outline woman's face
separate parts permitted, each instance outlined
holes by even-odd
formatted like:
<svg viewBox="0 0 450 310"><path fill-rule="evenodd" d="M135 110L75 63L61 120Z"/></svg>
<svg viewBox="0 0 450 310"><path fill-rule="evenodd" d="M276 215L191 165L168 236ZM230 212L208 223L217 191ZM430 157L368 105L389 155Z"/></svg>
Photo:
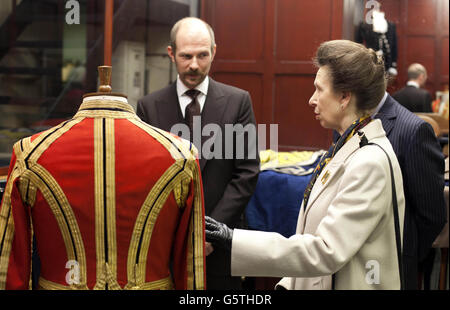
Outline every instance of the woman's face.
<svg viewBox="0 0 450 310"><path fill-rule="evenodd" d="M329 129L333 129L339 132L341 131L341 125L344 115L344 111L341 105L342 92L334 92L331 78L329 74L329 70L327 66L321 66L318 71L314 83L315 91L309 101L309 105L314 109L315 117L320 123L322 127Z"/></svg>

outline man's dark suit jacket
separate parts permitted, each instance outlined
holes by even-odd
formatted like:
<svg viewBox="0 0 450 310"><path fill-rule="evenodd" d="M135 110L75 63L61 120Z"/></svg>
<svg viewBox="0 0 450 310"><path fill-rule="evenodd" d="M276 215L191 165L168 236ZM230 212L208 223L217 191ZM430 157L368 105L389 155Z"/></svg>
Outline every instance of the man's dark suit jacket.
<svg viewBox="0 0 450 310"><path fill-rule="evenodd" d="M256 155L255 159L234 159L206 159L202 156L199 160L202 174L205 204L205 214L233 228L241 226L241 217L255 189L259 171L259 158L256 145L254 145ZM242 124L245 128L246 124L256 124L249 93L243 90L217 82L210 78L207 96L201 115L201 127L211 123L219 125L222 131L222 152L225 153L225 124ZM139 100L137 107L137 115L144 121L153 126L169 131L173 125L185 123L180 107L176 89L176 81L165 88L150 94ZM230 253L215 248L214 252L207 257L207 274L222 275L230 275ZM202 137L202 146L211 136ZM247 145L247 138L244 145ZM235 141L233 147L236 148Z"/></svg>
<svg viewBox="0 0 450 310"><path fill-rule="evenodd" d="M404 186L405 204L405 212L403 238L403 273L405 277L405 289L418 289L418 265L427 255L432 246L433 242L443 228L446 222L446 208L444 198L444 158L438 141L431 126L398 103L395 99L388 95L384 104L375 117L380 119L387 136L396 154L401 168ZM335 131L333 138L334 142L340 137Z"/></svg>
<svg viewBox="0 0 450 310"><path fill-rule="evenodd" d="M410 85L408 85L397 92L393 94L393 98L410 111L413 112L432 112L432 107L431 109L432 101L431 94L427 91Z"/></svg>

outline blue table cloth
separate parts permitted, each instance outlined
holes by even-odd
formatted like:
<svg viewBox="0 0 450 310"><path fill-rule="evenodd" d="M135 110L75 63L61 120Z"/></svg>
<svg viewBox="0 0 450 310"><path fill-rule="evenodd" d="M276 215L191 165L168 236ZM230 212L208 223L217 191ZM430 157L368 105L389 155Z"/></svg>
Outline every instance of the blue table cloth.
<svg viewBox="0 0 450 310"><path fill-rule="evenodd" d="M295 234L298 216L305 189L310 180L312 174L300 176L281 173L270 170L260 171L256 189L246 209L246 217L248 228L254 230L277 232L288 238ZM308 167L316 167L318 160L313 164Z"/></svg>

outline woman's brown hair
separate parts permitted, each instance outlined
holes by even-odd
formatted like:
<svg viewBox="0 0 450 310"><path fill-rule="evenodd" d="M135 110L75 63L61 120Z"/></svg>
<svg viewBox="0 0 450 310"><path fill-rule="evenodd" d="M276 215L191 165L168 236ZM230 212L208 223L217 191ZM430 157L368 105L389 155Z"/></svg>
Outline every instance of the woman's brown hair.
<svg viewBox="0 0 450 310"><path fill-rule="evenodd" d="M379 103L383 97L386 90L387 83L383 59L376 54L374 50L367 48L360 44L346 40L335 40L322 43L318 48L314 62L317 67L327 66L333 85L334 91L345 91L353 93L356 97L357 110L367 112L374 109Z"/></svg>

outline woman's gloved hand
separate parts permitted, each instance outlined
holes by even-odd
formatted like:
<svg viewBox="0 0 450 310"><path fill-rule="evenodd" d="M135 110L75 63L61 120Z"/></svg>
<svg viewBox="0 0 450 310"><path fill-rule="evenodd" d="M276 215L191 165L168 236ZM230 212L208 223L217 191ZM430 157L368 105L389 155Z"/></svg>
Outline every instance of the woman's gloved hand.
<svg viewBox="0 0 450 310"><path fill-rule="evenodd" d="M232 240L233 236L233 230L229 228L226 224L219 222L210 217L206 216L205 219L205 227L206 241L210 242L214 245L225 249L231 251Z"/></svg>

